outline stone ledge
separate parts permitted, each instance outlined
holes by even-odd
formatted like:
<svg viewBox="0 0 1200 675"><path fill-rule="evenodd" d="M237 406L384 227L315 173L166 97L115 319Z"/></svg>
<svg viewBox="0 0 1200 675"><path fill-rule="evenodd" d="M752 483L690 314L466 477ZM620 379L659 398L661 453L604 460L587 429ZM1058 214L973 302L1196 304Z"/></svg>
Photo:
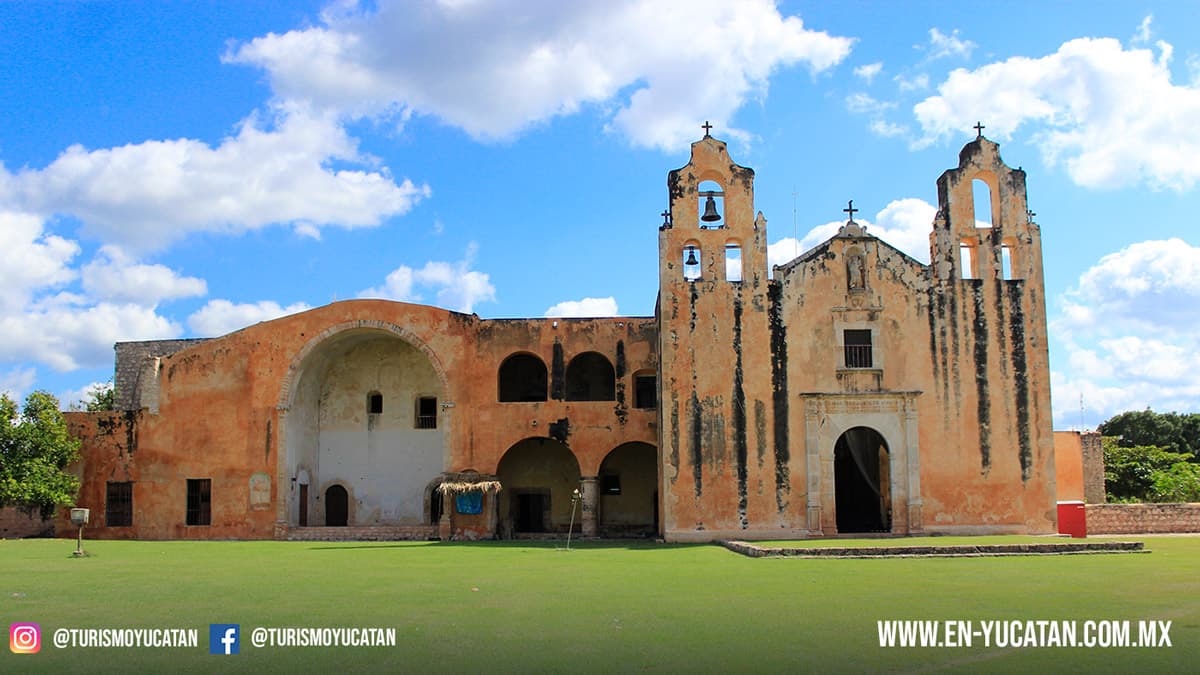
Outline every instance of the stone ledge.
<svg viewBox="0 0 1200 675"><path fill-rule="evenodd" d="M334 527L291 527L287 529L286 536L289 541L424 541L438 538L437 525L422 525L420 526L356 526Z"/></svg>
<svg viewBox="0 0 1200 675"><path fill-rule="evenodd" d="M747 542L723 540L717 543L732 551L749 557L856 558L933 557L985 557L1008 556L1124 553L1146 553L1143 542L1112 542L976 545L857 547L834 547L780 548L760 547Z"/></svg>

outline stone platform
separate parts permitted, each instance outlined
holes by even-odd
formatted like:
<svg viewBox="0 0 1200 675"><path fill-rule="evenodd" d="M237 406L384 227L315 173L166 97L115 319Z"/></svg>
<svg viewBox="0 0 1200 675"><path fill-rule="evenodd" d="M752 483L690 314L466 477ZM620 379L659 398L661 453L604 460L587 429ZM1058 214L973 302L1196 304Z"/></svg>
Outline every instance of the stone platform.
<svg viewBox="0 0 1200 675"><path fill-rule="evenodd" d="M939 557L984 557L1007 556L1101 554L1115 553L1146 553L1143 542L1103 542L953 545L906 545L871 547L761 547L748 542L727 540L717 542L732 551L751 557L850 558Z"/></svg>

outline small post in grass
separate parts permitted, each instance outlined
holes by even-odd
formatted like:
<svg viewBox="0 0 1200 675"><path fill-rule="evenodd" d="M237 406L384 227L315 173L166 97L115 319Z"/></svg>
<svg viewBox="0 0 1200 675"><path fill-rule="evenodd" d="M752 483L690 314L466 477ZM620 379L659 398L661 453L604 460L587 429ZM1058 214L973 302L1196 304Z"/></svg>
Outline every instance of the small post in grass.
<svg viewBox="0 0 1200 675"><path fill-rule="evenodd" d="M567 546L566 550L570 551L571 536L572 536L574 520L578 504L581 498L580 490L577 488L573 490L572 499L572 510L568 533Z"/></svg>
<svg viewBox="0 0 1200 675"><path fill-rule="evenodd" d="M72 553L76 557L80 557L86 555L82 549L82 534L84 526L89 522L90 509L85 508L71 508L71 522L78 526L77 543L77 549Z"/></svg>

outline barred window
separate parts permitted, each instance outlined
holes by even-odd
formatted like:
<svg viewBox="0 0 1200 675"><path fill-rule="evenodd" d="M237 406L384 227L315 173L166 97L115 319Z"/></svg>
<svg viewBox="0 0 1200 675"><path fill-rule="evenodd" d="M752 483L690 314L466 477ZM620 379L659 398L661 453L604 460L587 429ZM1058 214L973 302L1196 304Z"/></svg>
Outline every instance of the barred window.
<svg viewBox="0 0 1200 675"><path fill-rule="evenodd" d="M873 368L872 347L872 337L870 329L849 329L844 331L844 347L845 367L850 368Z"/></svg>
<svg viewBox="0 0 1200 675"><path fill-rule="evenodd" d="M187 479L186 525L206 526L211 524L211 479Z"/></svg>
<svg viewBox="0 0 1200 675"><path fill-rule="evenodd" d="M133 510L132 505L132 482L113 482L109 481L106 487L105 516L105 525L109 527L124 527L131 526Z"/></svg>

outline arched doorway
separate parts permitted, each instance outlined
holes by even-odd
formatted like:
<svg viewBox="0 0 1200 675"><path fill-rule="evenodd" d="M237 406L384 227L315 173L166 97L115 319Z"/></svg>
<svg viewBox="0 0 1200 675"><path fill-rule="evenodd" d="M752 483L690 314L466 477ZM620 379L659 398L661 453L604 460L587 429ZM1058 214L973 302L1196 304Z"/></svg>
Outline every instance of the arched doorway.
<svg viewBox="0 0 1200 675"><path fill-rule="evenodd" d="M617 537L652 537L658 530L658 502L657 498L658 470L657 449L653 446L643 442L628 442L610 451L601 464L598 479L599 501L599 531L602 536Z"/></svg>
<svg viewBox="0 0 1200 675"><path fill-rule="evenodd" d="M325 526L346 526L348 522L348 493L343 486L335 484L326 489L325 496Z"/></svg>
<svg viewBox="0 0 1200 675"><path fill-rule="evenodd" d="M834 453L835 495L838 533L891 532L891 509L889 467L889 453L886 442L878 432L868 427L855 427L842 434L837 440Z"/></svg>
<svg viewBox="0 0 1200 675"><path fill-rule="evenodd" d="M497 472L502 488L499 504L502 535L566 532L570 524L573 491L579 488L580 472L578 461L565 444L550 438L530 438L517 443L508 450L500 461ZM577 511L575 515L575 527L580 528L582 514Z"/></svg>

